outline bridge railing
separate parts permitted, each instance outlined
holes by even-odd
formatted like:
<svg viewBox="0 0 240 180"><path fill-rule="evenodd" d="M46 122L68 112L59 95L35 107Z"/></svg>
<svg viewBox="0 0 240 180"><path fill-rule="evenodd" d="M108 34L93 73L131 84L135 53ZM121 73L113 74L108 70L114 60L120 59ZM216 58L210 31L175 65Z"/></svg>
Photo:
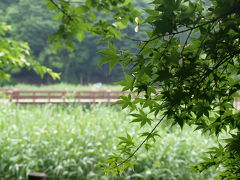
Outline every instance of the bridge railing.
<svg viewBox="0 0 240 180"><path fill-rule="evenodd" d="M66 91L56 90L52 91L46 90L15 90L3 89L5 90L1 90L2 96L7 101L16 103L27 104L53 103L57 104L64 103L113 103L120 99L120 96L130 93L129 91L75 91ZM234 102L234 106L236 109L240 109L240 98L235 98Z"/></svg>
<svg viewBox="0 0 240 180"><path fill-rule="evenodd" d="M10 102L30 104L45 103L111 103L115 102L121 98L119 97L130 92L122 91L60 91L32 90L8 90L4 92L7 96Z"/></svg>

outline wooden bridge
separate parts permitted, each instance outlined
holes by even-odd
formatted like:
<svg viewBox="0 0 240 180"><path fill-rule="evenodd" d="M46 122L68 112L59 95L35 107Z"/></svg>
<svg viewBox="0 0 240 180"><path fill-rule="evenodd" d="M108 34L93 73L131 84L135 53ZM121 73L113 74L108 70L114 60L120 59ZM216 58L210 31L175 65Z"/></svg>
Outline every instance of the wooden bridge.
<svg viewBox="0 0 240 180"><path fill-rule="evenodd" d="M86 103L90 104L95 103L113 103L119 100L121 96L125 95L131 92L127 91L75 91L61 91L57 90L53 91L43 90L14 90L0 89L1 93L2 91L2 96L0 93L1 101L2 102L10 102L22 104L44 104L48 103L57 104L61 104L66 103L64 104L73 103ZM235 109L240 109L240 98L235 98L234 105Z"/></svg>
<svg viewBox="0 0 240 180"><path fill-rule="evenodd" d="M5 101L22 104L41 104L50 103L54 104L69 103L113 103L120 99L120 95L121 96L130 92L122 91L62 91L54 90L56 91L38 90L3 90L2 93Z"/></svg>

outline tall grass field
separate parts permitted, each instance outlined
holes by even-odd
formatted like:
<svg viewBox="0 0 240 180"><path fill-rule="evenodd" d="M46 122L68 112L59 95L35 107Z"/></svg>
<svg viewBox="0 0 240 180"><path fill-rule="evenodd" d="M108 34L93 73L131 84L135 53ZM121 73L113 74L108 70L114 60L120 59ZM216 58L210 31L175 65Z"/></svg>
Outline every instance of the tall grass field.
<svg viewBox="0 0 240 180"><path fill-rule="evenodd" d="M121 136L125 135L127 131L132 134L138 133L138 128L129 123L129 116L117 106L97 105L86 106L80 105L17 105L16 104L0 104L1 108L0 115L0 180L26 180L28 172L42 172L47 174L49 180L88 180L97 179L101 180L114 179L121 179L168 180L213 179L215 174L213 170L199 174L191 170L190 166L200 161L201 154L214 142L211 138L202 136L198 133L187 127L182 131L178 128L166 129L162 127L159 130L161 136L149 151L141 150L138 155L137 164L133 170L130 169L126 171L119 177L113 177L105 175L98 164L104 161L107 157L107 155L115 151L118 140L117 136Z"/></svg>

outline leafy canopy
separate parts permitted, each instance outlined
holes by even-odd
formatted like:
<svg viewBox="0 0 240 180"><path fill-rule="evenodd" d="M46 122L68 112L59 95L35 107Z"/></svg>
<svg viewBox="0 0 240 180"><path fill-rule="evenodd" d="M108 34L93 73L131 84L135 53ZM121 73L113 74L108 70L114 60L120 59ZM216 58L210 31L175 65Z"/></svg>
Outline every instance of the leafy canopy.
<svg viewBox="0 0 240 180"><path fill-rule="evenodd" d="M99 36L92 36L91 33L84 34L84 40L80 42L74 41L75 50L72 46L64 46L64 43L49 44L47 40L50 35L57 31L58 27L63 27L60 23L53 19L55 12L51 11L45 6L46 2L42 1L29 0L9 1L0 1L0 21L5 22L13 27L7 34L9 38L19 41L27 42L31 50L31 54L30 57L56 72L61 72L61 81L69 83L88 83L101 81L102 82L112 82L122 78L122 69L118 64L110 74L108 70L108 63L98 68L99 61L103 56L96 52L108 44L106 43L97 44ZM38 78L33 71L27 71L24 69L18 69L11 72L13 76L12 81L21 81L24 76L24 82L31 82L34 78L34 83L48 83L53 82L48 76L43 79ZM95 15L98 19L111 17L111 15L95 11ZM125 44L124 45L126 49L130 49L131 43L127 42L121 41L118 46ZM135 34L132 30L134 28L128 27L125 31L129 32L132 31L131 33L139 36L139 33ZM142 0L136 4L139 5ZM74 51L68 51L67 48ZM118 22L116 25L120 25Z"/></svg>
<svg viewBox="0 0 240 180"><path fill-rule="evenodd" d="M50 69L46 67L42 66L38 63L26 57L30 54L28 45L25 43L20 42L12 40L6 36L6 32L10 30L11 26L8 25L0 22L0 78L2 81L5 80L9 80L11 76L11 73L14 69L19 68L23 68L25 67L29 69L33 69L39 74L42 76L47 73L53 77L54 78L59 78L59 74L55 73Z"/></svg>
<svg viewBox="0 0 240 180"><path fill-rule="evenodd" d="M72 1L61 1L47 0L49 8L58 12L57 16L63 23L58 32L52 36L54 40L67 43L76 37L81 41L85 32L90 31L104 36L109 43L109 49L100 51L105 56L102 62L109 62L112 68L114 64L118 63L131 70L126 73L126 80L119 83L124 86L124 90L130 90L135 93L122 98L118 103L130 108L130 114L133 118L133 123L138 123L144 129L150 129L135 139L129 134L125 137L120 137L118 148L119 153L112 154L103 166L107 172L116 174L128 167L135 167L132 159L144 144L147 149L154 144L156 136L161 136L161 132L157 132L158 128L163 121L167 121L169 125L177 124L182 128L185 123L203 132L219 137L224 133L228 133L228 139L219 142L219 146L211 148L201 164L195 166L195 169L201 171L212 166L220 167L219 174L222 178L232 179L240 177L240 125L239 121L240 113L233 106L234 98L239 96L238 92L240 88L240 66L239 62L240 46L240 0L211 0L207 1L201 0L197 1L191 0L153 0L149 9L143 9L147 14L144 18L134 8L130 1L102 0L88 0L80 5ZM136 31L141 30L146 32L147 38L136 40L139 44L134 52L116 49L114 43L116 39L121 39L121 29L134 20L136 21ZM113 19L98 19L93 15L96 10L112 14ZM142 137L140 144L135 143ZM119 27L116 23L125 25Z"/></svg>

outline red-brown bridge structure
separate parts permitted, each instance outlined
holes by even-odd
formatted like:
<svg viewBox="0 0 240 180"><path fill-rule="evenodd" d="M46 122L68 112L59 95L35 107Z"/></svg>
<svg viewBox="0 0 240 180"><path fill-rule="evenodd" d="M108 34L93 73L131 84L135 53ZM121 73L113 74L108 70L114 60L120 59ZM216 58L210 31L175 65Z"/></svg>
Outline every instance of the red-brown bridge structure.
<svg viewBox="0 0 240 180"><path fill-rule="evenodd" d="M3 93L6 98L5 99L6 101L15 103L24 104L38 104L53 103L51 104L74 103L113 103L119 100L121 95L122 96L127 94L130 92L124 91L107 91L109 90L101 91L70 91L50 90L52 91L46 90L2 90Z"/></svg>
<svg viewBox="0 0 240 180"><path fill-rule="evenodd" d="M66 103L64 104L73 103L83 103L87 104L98 103L113 103L119 100L121 95L122 96L131 93L128 91L112 91L108 90L100 91L83 91L79 90L75 91L71 91L51 90L16 90L0 89L1 93L2 91L2 96L0 95L2 102L10 102L22 104L44 104L48 103L57 104L61 104ZM235 98L234 105L235 109L240 109L240 98Z"/></svg>

